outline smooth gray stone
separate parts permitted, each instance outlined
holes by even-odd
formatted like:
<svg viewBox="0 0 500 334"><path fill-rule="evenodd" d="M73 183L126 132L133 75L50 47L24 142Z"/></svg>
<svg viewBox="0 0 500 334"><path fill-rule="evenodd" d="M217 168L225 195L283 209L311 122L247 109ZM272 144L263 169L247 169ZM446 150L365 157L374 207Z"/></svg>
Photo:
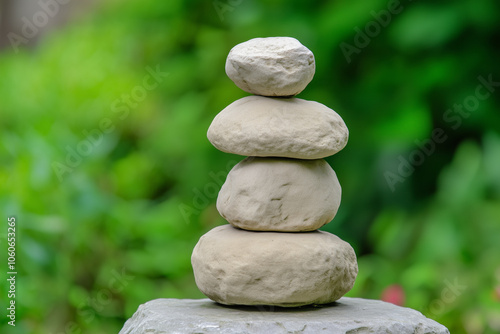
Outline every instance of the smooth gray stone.
<svg viewBox="0 0 500 334"><path fill-rule="evenodd" d="M341 187L335 172L324 159L308 160L281 158L248 157L237 164L229 173L217 197L217 208L222 217L235 227L251 231L269 231L292 232L313 231L328 223L335 217L341 201Z"/></svg>
<svg viewBox="0 0 500 334"><path fill-rule="evenodd" d="M310 334L325 333L338 334L342 333L359 334L401 334L450 333L446 328L433 320L427 318L417 311L376 300L343 297L334 303L315 307L311 306L296 308L285 308L265 306L223 306L208 299L191 300L187 299L158 299L150 301L140 306L134 315L125 324L119 334L193 334L218 333L233 334L268 333L272 334L289 333L299 333Z"/></svg>
<svg viewBox="0 0 500 334"><path fill-rule="evenodd" d="M227 305L271 305L285 307L294 307L315 304L326 304L337 300L346 294L354 285L358 270L355 252L351 246L337 236L325 231L299 232L292 233L247 231L225 224L214 228L202 236L194 248L191 259L195 281L201 292L215 302Z"/></svg>
<svg viewBox="0 0 500 334"><path fill-rule="evenodd" d="M277 98L258 96L247 96L235 101L218 113L213 120L207 132L207 137L214 147L223 152L247 156L270 157L283 157L299 159L321 159L335 154L344 148L348 142L349 132L345 123L339 114L321 103L295 98Z"/></svg>

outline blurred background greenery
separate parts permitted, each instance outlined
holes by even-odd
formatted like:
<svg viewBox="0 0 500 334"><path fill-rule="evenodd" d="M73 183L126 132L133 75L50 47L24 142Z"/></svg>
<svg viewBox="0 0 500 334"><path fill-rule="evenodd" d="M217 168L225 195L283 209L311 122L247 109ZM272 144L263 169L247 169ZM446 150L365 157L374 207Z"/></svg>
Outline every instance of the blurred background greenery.
<svg viewBox="0 0 500 334"><path fill-rule="evenodd" d="M294 36L315 53L317 69L314 79L298 97L323 103L340 113L350 130L350 142L343 151L327 159L336 171L343 188L342 205L336 218L322 229L336 234L353 245L359 258L359 274L355 287L347 296L389 300L417 310L447 326L452 333L500 333L500 4L496 0L414 1L354 0L325 1L271 0L168 0L48 1L3 1L1 10L0 93L0 207L2 215L2 272L6 273L6 247L7 217L17 217L17 323L13 329L2 314L0 320L1 333L116 333L142 302L157 298L204 298L195 285L190 263L191 252L200 235L223 222L215 207L217 193L229 169L243 157L218 152L206 139L206 131L213 117L231 102L246 95L224 73L225 58L232 46L255 37ZM7 286L3 278L0 309L7 308ZM440 130L438 141L432 135Z"/></svg>

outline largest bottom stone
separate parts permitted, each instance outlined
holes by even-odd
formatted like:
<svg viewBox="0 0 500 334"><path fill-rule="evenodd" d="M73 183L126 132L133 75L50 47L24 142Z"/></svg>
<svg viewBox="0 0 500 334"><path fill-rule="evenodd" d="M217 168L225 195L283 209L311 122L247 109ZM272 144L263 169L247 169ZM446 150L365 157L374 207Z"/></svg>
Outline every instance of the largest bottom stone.
<svg viewBox="0 0 500 334"><path fill-rule="evenodd" d="M332 302L340 298L352 288L358 271L355 253L351 246L336 236L327 232L319 231L296 233L264 232L256 232L240 230L229 225L223 225L213 229L201 237L192 254L192 265L197 286L206 296L219 303L230 305L272 305L289 307L313 304L323 304Z"/></svg>

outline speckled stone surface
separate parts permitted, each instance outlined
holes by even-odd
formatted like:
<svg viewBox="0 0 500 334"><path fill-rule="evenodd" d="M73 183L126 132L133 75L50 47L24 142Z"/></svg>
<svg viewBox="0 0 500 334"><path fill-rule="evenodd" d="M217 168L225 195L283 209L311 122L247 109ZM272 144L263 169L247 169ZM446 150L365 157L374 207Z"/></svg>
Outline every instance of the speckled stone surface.
<svg viewBox="0 0 500 334"><path fill-rule="evenodd" d="M207 334L212 333L235 334L266 333L278 334L293 333L315 334L320 333L339 334L344 333L369 334L449 334L448 329L436 322L427 318L417 311L376 300L343 297L334 303L317 307L311 306L296 308L284 308L265 306L223 306L208 299L191 300L187 299L156 299L141 305L134 315L125 324L119 334Z"/></svg>

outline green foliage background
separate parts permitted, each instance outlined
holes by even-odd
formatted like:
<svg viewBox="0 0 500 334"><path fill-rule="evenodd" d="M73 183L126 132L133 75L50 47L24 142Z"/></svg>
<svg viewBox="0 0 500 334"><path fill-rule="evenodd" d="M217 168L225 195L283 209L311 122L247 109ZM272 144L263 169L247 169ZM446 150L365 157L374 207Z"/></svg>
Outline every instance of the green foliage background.
<svg viewBox="0 0 500 334"><path fill-rule="evenodd" d="M225 76L224 62L231 47L253 37L294 36L315 53L317 72L312 82L298 97L323 103L340 113L350 130L350 142L343 151L327 159L337 173L343 188L343 202L336 218L323 228L352 243L359 258L359 277L349 296L378 299L388 286L397 285L404 290L405 304L446 325L452 333L500 333L500 86L466 116L454 113L455 121L446 121L445 111L475 95L479 75L500 82L500 4L495 0L401 1L402 10L347 61L340 46L343 42L356 47L357 28L363 31L378 12L387 9L388 2L376 0L326 1L243 0L199 1L114 0L100 3L90 12L44 38L33 48L20 51L4 50L0 57L0 209L2 216L2 272L6 272L6 221L9 216L17 217L17 325L13 329L2 314L0 328L1 333L116 333L142 302L157 298L204 298L195 285L190 264L191 251L201 234L224 222L215 209L216 194L231 166L243 157L218 152L206 139L206 130L215 115L233 101L246 95ZM71 170L58 179L53 162L65 163L69 149L74 149L107 117L114 128ZM150 67L169 74L159 85L124 113L115 113L112 105L141 85ZM397 175L402 161L415 157L437 128L443 129L445 137L417 168L391 187L387 181L388 171ZM2 279L0 310L7 308L7 284ZM458 283L462 287L450 295L449 285Z"/></svg>

